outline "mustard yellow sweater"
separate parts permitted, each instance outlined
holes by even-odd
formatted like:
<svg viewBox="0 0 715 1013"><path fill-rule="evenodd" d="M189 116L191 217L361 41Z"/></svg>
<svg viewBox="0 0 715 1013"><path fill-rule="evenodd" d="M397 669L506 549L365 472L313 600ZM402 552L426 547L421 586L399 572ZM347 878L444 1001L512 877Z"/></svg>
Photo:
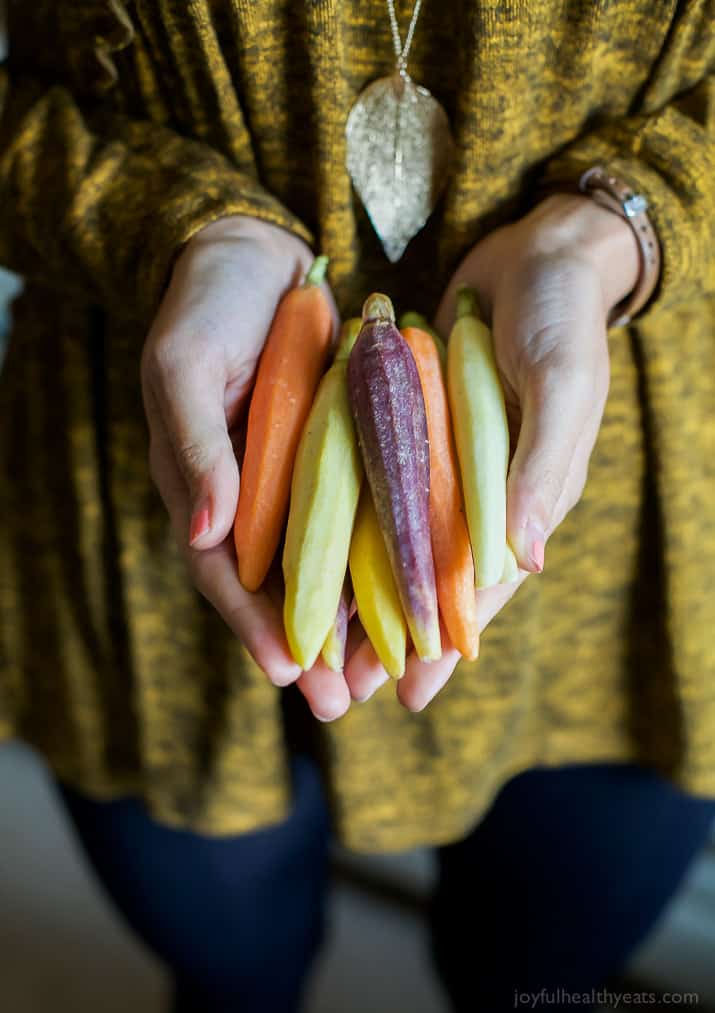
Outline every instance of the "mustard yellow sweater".
<svg viewBox="0 0 715 1013"><path fill-rule="evenodd" d="M216 833L244 831L282 819L291 800L287 758L298 737L321 758L339 836L352 847L373 851L454 840L475 822L506 779L528 766L625 759L652 765L689 790L715 797L715 4L713 0L547 3L542 0L425 0L410 61L412 75L442 100L458 143L456 167L437 212L397 265L387 263L345 171L344 121L360 89L394 65L385 0L35 0L10 5L10 60L0 71L0 262L27 277L0 383L0 739L20 735L40 749L58 776L96 796L135 792L166 822ZM333 725L319 726L274 689L190 583L150 476L138 374L141 345L178 247L209 221L237 211L280 224L331 255L330 279L343 314L354 314L367 290L392 292L398 307L432 313L457 261L485 232L528 208L537 183L552 175L573 177L593 163L606 164L648 196L664 250L663 281L648 311L629 329L611 333L612 388L583 499L549 543L545 575L532 577L485 634L480 661L462 665L428 710L415 716L397 704L392 683ZM397 4L404 25L413 4Z"/></svg>

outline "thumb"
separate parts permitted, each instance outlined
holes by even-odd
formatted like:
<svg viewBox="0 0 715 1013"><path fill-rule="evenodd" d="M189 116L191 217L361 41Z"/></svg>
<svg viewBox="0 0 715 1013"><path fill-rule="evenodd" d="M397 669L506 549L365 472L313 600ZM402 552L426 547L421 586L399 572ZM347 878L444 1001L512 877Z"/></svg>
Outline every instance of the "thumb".
<svg viewBox="0 0 715 1013"><path fill-rule="evenodd" d="M228 429L224 407L225 379L222 368L203 367L194 360L173 364L170 370L163 370L154 387L158 403L177 463L187 485L191 506L191 519L187 539L190 545L197 549L208 549L221 543L231 531L237 507L239 484L238 466Z"/></svg>
<svg viewBox="0 0 715 1013"><path fill-rule="evenodd" d="M566 488L574 454L596 399L595 377L579 364L566 361L560 356L552 356L527 369L521 393L521 426L507 481L507 537L521 568L530 572L542 572L546 540L558 522L557 507Z"/></svg>

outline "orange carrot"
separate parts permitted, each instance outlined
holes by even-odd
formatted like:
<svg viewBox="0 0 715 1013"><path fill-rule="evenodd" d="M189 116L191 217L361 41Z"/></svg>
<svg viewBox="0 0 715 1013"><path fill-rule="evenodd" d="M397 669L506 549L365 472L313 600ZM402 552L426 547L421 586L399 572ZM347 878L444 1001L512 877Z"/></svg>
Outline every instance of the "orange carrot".
<svg viewBox="0 0 715 1013"><path fill-rule="evenodd" d="M279 544L288 508L293 467L298 443L329 353L333 322L330 306L321 287L327 267L328 257L316 258L302 286L289 292L278 306L259 365L249 411L245 452L234 532L240 582L248 591L256 591L263 583Z"/></svg>
<svg viewBox="0 0 715 1013"><path fill-rule="evenodd" d="M470 660L476 659L479 651L476 610L475 571L465 514L455 446L451 428L447 394L438 349L431 335L416 327L409 326L402 329L402 333L415 358L425 403L429 444L430 474L430 492L429 503L431 535L436 577L438 602L449 637L461 655Z"/></svg>

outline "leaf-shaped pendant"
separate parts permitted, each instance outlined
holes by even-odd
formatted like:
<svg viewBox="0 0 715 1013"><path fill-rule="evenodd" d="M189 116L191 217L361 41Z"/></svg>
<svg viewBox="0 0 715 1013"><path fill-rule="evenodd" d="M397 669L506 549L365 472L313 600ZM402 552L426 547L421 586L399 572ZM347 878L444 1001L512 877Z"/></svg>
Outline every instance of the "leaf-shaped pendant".
<svg viewBox="0 0 715 1013"><path fill-rule="evenodd" d="M346 126L347 148L347 167L356 190L381 241L386 255L391 262L399 260L411 239L423 228L432 212L446 183L454 149L446 111L427 89L415 84L407 74L398 72L373 82L361 93L351 110Z"/></svg>

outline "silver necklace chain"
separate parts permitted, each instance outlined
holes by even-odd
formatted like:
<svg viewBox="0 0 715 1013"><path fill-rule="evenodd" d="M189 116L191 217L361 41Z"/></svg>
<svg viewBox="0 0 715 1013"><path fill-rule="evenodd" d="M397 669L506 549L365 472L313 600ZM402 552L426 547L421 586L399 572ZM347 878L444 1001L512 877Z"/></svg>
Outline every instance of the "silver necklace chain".
<svg viewBox="0 0 715 1013"><path fill-rule="evenodd" d="M395 0L387 0L394 48L397 61L398 72L403 76L407 74L407 62L423 0L416 0L404 45L401 40L395 6Z"/></svg>

